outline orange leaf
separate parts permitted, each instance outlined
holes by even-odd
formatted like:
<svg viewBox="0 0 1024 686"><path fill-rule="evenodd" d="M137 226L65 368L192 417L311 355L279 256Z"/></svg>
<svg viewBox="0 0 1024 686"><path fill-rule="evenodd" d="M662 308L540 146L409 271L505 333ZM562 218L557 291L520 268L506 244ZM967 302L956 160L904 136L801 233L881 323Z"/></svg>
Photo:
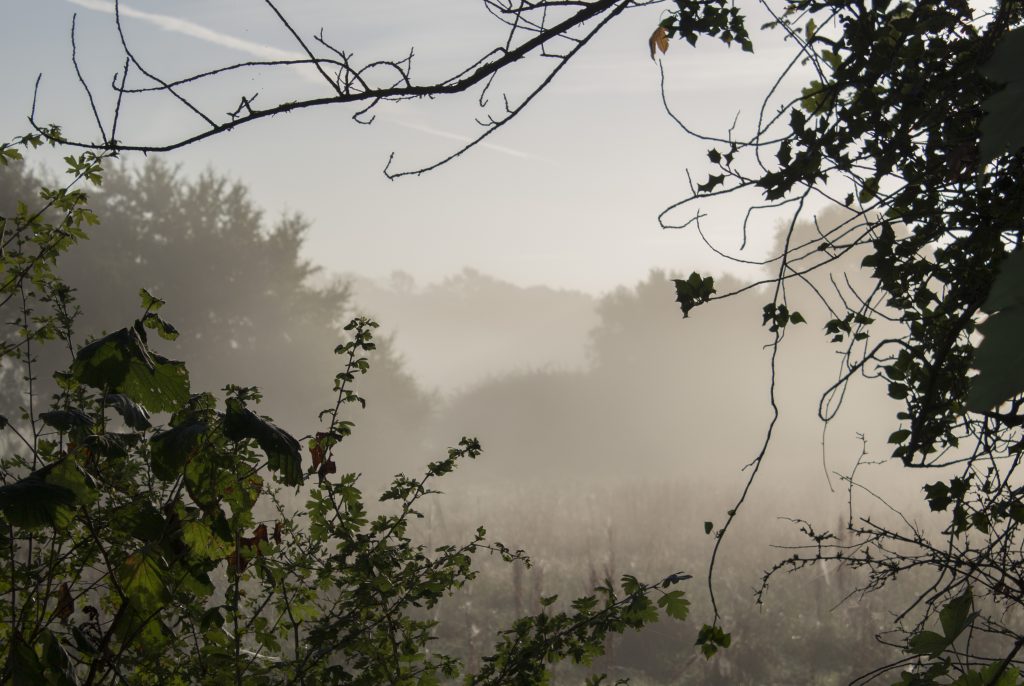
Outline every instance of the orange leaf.
<svg viewBox="0 0 1024 686"><path fill-rule="evenodd" d="M665 27L659 26L650 37L649 42L650 51L652 60L656 58L656 51L659 50L664 54L667 50L669 45L669 38Z"/></svg>

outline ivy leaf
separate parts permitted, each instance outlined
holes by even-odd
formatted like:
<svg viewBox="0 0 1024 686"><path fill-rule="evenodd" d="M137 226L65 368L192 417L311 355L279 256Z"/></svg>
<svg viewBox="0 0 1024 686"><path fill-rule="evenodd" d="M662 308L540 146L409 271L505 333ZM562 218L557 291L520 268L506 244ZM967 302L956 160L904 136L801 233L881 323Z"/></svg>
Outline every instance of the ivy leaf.
<svg viewBox="0 0 1024 686"><path fill-rule="evenodd" d="M269 421L260 417L244 406L239 400L232 398L227 401L227 411L224 421L224 432L229 439L237 441L247 439L254 439L267 456L269 469L281 472L285 485L300 485L303 479L300 446L295 438Z"/></svg>
<svg viewBox="0 0 1024 686"><path fill-rule="evenodd" d="M1024 339L1024 251L1016 251L1004 260L987 299L982 309L993 314L977 329L984 337L975 354L974 365L980 373L972 379L966 406L969 411L983 412L997 406L1024 390L1024 347L1019 342Z"/></svg>
<svg viewBox="0 0 1024 686"><path fill-rule="evenodd" d="M986 113L980 121L979 163L983 167L1001 154L1014 152L1024 146L1024 128L1021 124L1024 119L1024 78L1019 67L1024 59L1024 29L1018 28L1006 33L997 44L990 60L979 69L982 75L995 82L1007 84L1004 88L988 98L981 104Z"/></svg>
<svg viewBox="0 0 1024 686"><path fill-rule="evenodd" d="M946 483L940 481L932 484L928 484L923 487L926 493L926 498L932 511L945 511L951 503L953 499L950 494L949 489Z"/></svg>
<svg viewBox="0 0 1024 686"><path fill-rule="evenodd" d="M684 318L688 317L688 312L698 305L708 302L713 294L716 293L713 277L702 277L694 271L686 280L673 279L677 296L676 300L680 305Z"/></svg>

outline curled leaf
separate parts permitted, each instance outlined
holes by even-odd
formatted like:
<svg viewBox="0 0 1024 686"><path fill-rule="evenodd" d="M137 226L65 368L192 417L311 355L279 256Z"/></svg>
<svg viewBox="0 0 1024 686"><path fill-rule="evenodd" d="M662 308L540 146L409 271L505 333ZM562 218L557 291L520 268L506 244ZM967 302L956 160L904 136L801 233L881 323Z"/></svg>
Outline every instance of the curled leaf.
<svg viewBox="0 0 1024 686"><path fill-rule="evenodd" d="M649 40L651 59L655 59L657 50L660 50L662 54L666 53L669 45L669 39L667 31L663 26L659 26L652 34Z"/></svg>

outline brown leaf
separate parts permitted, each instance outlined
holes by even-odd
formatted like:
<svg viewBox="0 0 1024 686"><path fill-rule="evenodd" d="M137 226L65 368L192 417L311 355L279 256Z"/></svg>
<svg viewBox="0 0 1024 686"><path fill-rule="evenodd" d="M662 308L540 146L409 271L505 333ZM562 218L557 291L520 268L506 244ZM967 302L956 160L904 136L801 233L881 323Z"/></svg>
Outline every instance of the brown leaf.
<svg viewBox="0 0 1024 686"><path fill-rule="evenodd" d="M649 42L650 51L652 60L656 58L656 51L659 50L664 54L667 50L669 45L669 39L667 31L664 27L659 26L650 37Z"/></svg>
<svg viewBox="0 0 1024 686"><path fill-rule="evenodd" d="M227 557L229 573L239 574L245 570L249 563L249 558L244 555L238 548ZM241 542L246 545L245 539Z"/></svg>
<svg viewBox="0 0 1024 686"><path fill-rule="evenodd" d="M321 480L325 478L327 474L333 474L337 472L337 466L333 459L329 458L321 464L318 471L318 475Z"/></svg>
<svg viewBox="0 0 1024 686"><path fill-rule="evenodd" d="M309 441L309 448L312 459L313 468L317 469L325 458L326 450L322 440L325 435L322 432L317 434L314 438Z"/></svg>
<svg viewBox="0 0 1024 686"><path fill-rule="evenodd" d="M279 546L282 542L282 525L280 521L276 521L273 534L273 539Z"/></svg>
<svg viewBox="0 0 1024 686"><path fill-rule="evenodd" d="M73 612L74 608L74 603L67 583L65 581L59 588L54 616L60 619L62 623L66 622Z"/></svg>

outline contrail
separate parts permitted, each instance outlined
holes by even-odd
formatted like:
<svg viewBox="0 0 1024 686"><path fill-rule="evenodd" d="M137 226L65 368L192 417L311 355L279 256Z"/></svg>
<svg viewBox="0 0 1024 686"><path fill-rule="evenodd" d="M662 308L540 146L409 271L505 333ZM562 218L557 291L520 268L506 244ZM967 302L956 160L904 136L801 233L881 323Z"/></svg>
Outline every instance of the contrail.
<svg viewBox="0 0 1024 686"><path fill-rule="evenodd" d="M415 123L387 118L389 122L399 126L438 137L466 143L470 142L471 138L467 136L451 132L441 130ZM511 148L486 142L481 142L478 147L489 149L496 152L518 158L530 158L533 156L528 153Z"/></svg>
<svg viewBox="0 0 1024 686"><path fill-rule="evenodd" d="M285 50L271 46L242 39L210 29L195 23L172 16L141 11L128 7L121 2L119 11L122 16L140 20L171 32L189 36L205 42L236 50L264 60L289 60L304 59L309 57L302 53ZM111 14L115 14L115 3L108 0L67 0L71 3L95 11Z"/></svg>
<svg viewBox="0 0 1024 686"><path fill-rule="evenodd" d="M262 60L299 60L309 58L303 53L286 50L242 39L210 29L199 24L168 15L154 13L137 10L120 3L119 10L121 16L139 20L170 32L188 36L208 43L235 50ZM390 120L393 124L430 135L467 144L471 139L466 136L406 121ZM72 4L94 11L110 14L115 14L115 4L110 0L67 0ZM531 158L530 154L518 150L487 142L482 142L479 147L517 158ZM296 70L304 77L312 81L320 81L322 77L307 67L297 65Z"/></svg>

